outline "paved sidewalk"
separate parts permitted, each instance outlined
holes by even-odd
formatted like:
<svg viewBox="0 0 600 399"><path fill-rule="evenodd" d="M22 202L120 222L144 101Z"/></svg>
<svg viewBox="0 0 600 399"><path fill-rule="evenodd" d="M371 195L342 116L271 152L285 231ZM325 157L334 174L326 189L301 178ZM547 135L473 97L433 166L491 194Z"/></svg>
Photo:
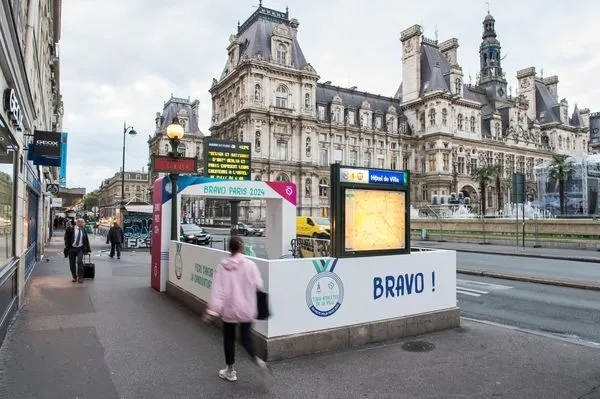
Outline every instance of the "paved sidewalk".
<svg viewBox="0 0 600 399"><path fill-rule="evenodd" d="M519 247L504 245L488 245L468 243L450 242L451 241L440 242L433 240L411 240L412 247L422 247L448 249L452 249L461 252L486 253L490 254L503 255L532 257L553 259L600 263L600 251L577 249L547 248Z"/></svg>
<svg viewBox="0 0 600 399"><path fill-rule="evenodd" d="M149 254L125 252L121 261L111 260L103 253L94 252L98 277L81 285L71 283L67 264L60 253L62 240L54 236L47 252L49 262L42 262L35 269L24 308L19 312L0 351L0 398L145 398L472 398L598 398L600 394L600 348L579 345L495 326L466 321L461 328L395 342L271 363L277 381L269 393L262 389L248 359L241 355L238 360L238 383L219 381L215 373L223 364L221 332L200 322L199 317L162 294L149 288ZM430 352L411 352L403 350L402 343L423 339L436 347ZM95 250L106 248L98 238L91 242Z"/></svg>

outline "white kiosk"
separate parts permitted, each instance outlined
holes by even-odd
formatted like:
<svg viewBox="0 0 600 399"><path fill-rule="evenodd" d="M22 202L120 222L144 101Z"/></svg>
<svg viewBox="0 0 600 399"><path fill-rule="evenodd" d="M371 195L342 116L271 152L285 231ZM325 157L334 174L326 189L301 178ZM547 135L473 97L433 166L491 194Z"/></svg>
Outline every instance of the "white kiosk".
<svg viewBox="0 0 600 399"><path fill-rule="evenodd" d="M296 189L293 183L218 180L199 177L182 177L179 194L203 195L211 198L238 199L261 198L267 199L267 223L266 236L268 259L250 258L258 265L269 296L272 317L265 321L257 321L254 328L258 346L269 361L431 332L459 326L459 310L456 305L456 255L454 251L438 250L414 251L408 254L338 258L312 258L280 259L288 250L295 235L295 217ZM168 241L170 194L166 180L160 179L155 184L155 227L153 237L152 286L180 300L197 312L202 312L209 298L213 275L217 265L228 253L218 249Z"/></svg>

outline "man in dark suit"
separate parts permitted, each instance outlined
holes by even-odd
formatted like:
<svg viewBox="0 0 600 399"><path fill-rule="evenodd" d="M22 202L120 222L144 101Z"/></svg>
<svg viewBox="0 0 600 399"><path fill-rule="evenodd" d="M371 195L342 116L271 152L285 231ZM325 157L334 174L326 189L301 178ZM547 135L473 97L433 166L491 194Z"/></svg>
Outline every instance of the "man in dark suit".
<svg viewBox="0 0 600 399"><path fill-rule="evenodd" d="M82 219L77 219L75 226L70 226L66 229L64 238L65 242L65 247L69 260L70 268L72 275L72 282L76 282L83 283L84 273L84 265L83 258L84 254L91 253L91 249L88 236L85 230L85 221Z"/></svg>

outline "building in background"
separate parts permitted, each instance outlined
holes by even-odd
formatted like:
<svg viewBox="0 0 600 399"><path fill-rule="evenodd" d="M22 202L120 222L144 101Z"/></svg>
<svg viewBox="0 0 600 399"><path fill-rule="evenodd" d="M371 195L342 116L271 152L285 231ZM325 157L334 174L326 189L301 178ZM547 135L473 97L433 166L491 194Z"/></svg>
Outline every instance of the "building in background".
<svg viewBox="0 0 600 399"><path fill-rule="evenodd" d="M171 96L164 104L162 112L157 112L155 119L155 133L149 137L148 142L149 151L148 176L148 182L151 188L153 182L162 174L152 171L152 166L150 160L153 155L166 155L173 150L166 135L166 127L175 121L184 127L184 136L179 145L178 150L181 156L201 158L203 153L203 144L204 134L200 131L198 123L198 109L200 104L198 100L190 101L190 98L185 99Z"/></svg>
<svg viewBox="0 0 600 399"><path fill-rule="evenodd" d="M120 209L122 200L121 191L122 193L122 173L118 172L113 176L103 181L98 191L98 205L100 218L116 218ZM126 171L124 175L124 192L125 196L124 201L125 205L149 205L151 202L148 180L148 173L143 171Z"/></svg>
<svg viewBox="0 0 600 399"><path fill-rule="evenodd" d="M0 89L3 99L0 111L0 210L0 290L3 294L0 298L0 339L4 336L6 325L11 319L10 314L22 304L27 280L43 251L44 244L49 237L51 222L51 198L46 192L47 184L58 182L58 167L37 166L28 160L28 150L35 130L60 132L62 123L63 107L61 98L58 43L60 39L61 23L61 0L0 0Z"/></svg>
<svg viewBox="0 0 600 399"><path fill-rule="evenodd" d="M299 22L288 14L260 6L229 38L226 64L219 79L213 79L211 91L213 109L211 138L252 142L252 178L257 180L292 181L298 186L298 214L329 216L329 165L334 162L365 167L411 170L412 201L417 207L446 201L451 194L478 203L480 186L471 178L474 168L495 164L503 165L505 174L501 180L501 194L496 196L495 187L488 187L488 212L498 209L511 198L511 173L520 171L526 175L530 197L537 198L537 190L534 180L534 167L556 154L581 155L587 153L590 111L576 107L570 114L568 102L558 97L558 76L542 77L531 67L517 72L517 89L514 94L506 79L494 18L489 14L484 18L480 52L480 71L474 82L472 77L465 79L458 58L458 40L453 38L441 43L424 37L420 26L416 25L402 32L402 83L394 96L381 96L351 88L336 87L329 82L319 83L319 76L302 51L298 39ZM264 212L259 202L250 202L248 206L241 206L240 219L260 220Z"/></svg>
<svg viewBox="0 0 600 399"><path fill-rule="evenodd" d="M600 154L600 112L590 114L590 139L589 148L590 152L596 154Z"/></svg>

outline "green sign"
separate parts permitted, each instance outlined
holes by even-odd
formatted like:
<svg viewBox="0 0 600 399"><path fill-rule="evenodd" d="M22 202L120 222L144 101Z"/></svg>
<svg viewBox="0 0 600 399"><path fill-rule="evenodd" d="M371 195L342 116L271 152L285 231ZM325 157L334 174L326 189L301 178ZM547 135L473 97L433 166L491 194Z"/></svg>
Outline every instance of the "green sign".
<svg viewBox="0 0 600 399"><path fill-rule="evenodd" d="M46 191L51 194L53 195L57 195L59 192L59 185L57 184L48 184L46 187Z"/></svg>

